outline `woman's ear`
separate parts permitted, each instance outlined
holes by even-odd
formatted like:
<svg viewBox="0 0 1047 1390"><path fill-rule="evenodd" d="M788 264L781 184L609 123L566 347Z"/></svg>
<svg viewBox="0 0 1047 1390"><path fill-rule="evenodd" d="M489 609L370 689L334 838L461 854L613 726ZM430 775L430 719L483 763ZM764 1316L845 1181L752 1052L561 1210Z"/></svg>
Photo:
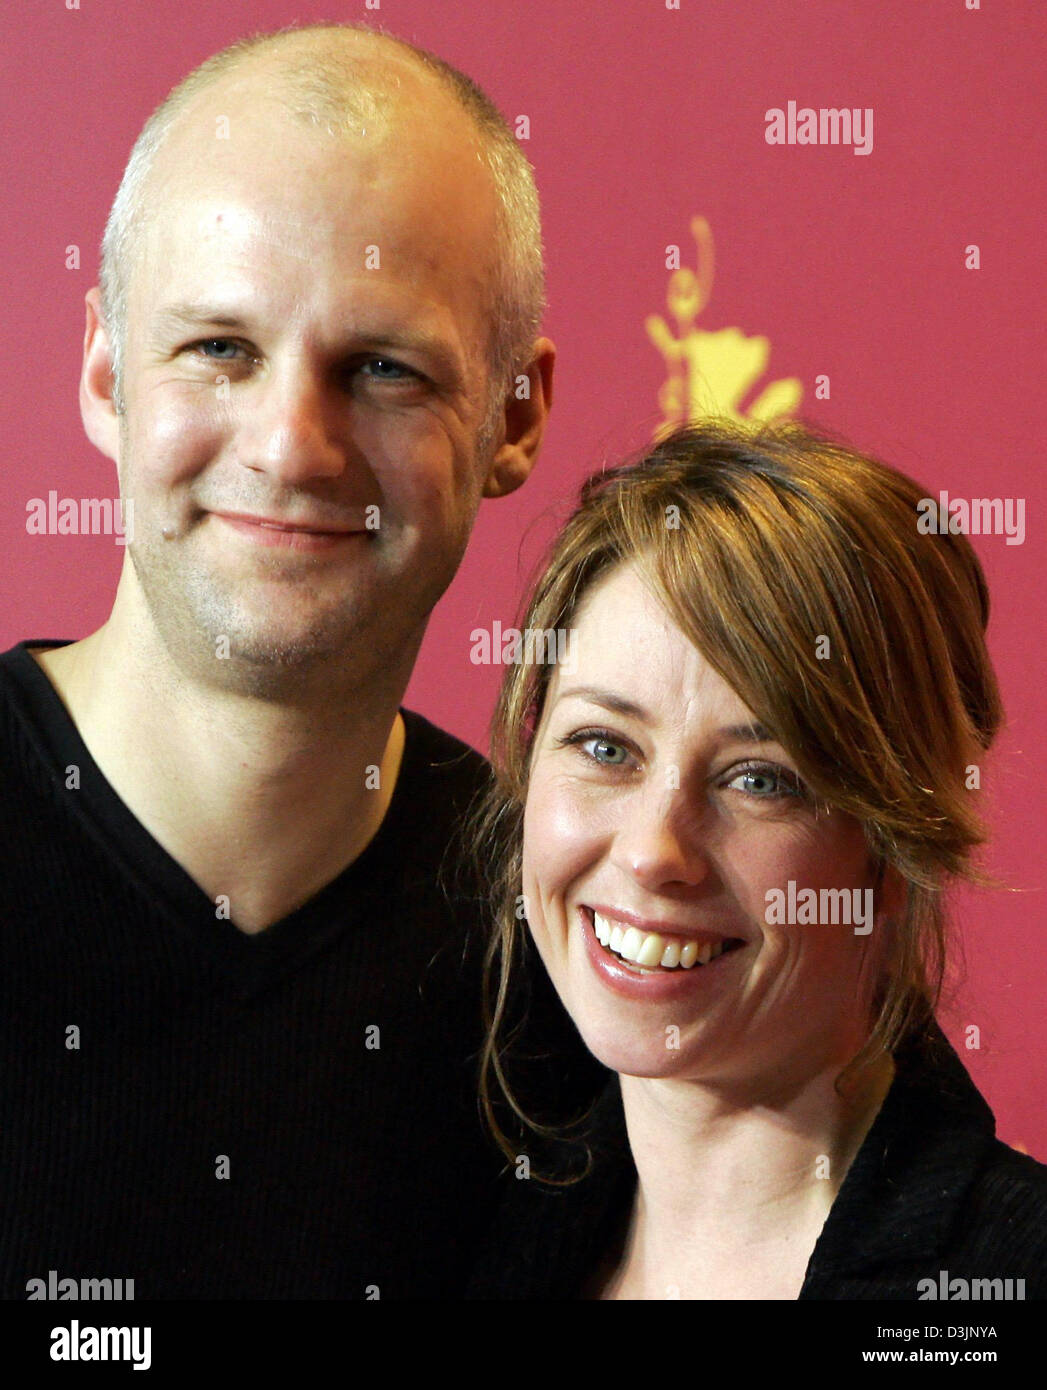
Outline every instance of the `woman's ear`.
<svg viewBox="0 0 1047 1390"><path fill-rule="evenodd" d="M908 881L893 864L881 862L877 883L874 892L874 915L876 919L891 920L898 920L904 917L908 895Z"/></svg>
<svg viewBox="0 0 1047 1390"><path fill-rule="evenodd" d="M875 875L873 889L873 938L880 949L875 953L881 964L895 956L899 944L891 928L896 930L905 920L908 902L909 883L902 873L892 864L881 861Z"/></svg>

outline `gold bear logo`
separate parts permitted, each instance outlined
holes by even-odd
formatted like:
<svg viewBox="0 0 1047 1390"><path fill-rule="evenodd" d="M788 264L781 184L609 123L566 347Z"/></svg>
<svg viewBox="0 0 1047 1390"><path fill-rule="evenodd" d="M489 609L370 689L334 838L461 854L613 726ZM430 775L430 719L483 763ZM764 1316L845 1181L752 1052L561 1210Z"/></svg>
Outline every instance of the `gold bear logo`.
<svg viewBox="0 0 1047 1390"><path fill-rule="evenodd" d="M671 274L667 295L667 308L679 327L677 336L661 316L648 316L645 326L649 337L666 361L668 376L658 395L664 418L655 431L656 442L681 423L707 416L727 417L739 424L756 425L794 414L803 396L801 381L793 377L771 382L744 411L741 404L766 370L770 351L769 338L762 336L749 337L738 328L731 327L712 332L697 328L694 323L709 302L713 281L714 247L708 219L696 215L690 223L697 250L697 270L680 267Z"/></svg>

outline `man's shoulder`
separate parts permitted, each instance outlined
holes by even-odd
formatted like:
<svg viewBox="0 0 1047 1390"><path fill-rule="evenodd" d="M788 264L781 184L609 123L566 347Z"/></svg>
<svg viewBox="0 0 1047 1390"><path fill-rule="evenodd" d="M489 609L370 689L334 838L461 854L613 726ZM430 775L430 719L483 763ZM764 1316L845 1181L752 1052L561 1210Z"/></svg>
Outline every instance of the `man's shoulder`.
<svg viewBox="0 0 1047 1390"><path fill-rule="evenodd" d="M4 759L5 773L9 778L18 767L35 776L54 761L50 756L51 745L68 719L60 698L43 669L32 654L32 650L40 647L50 649L69 645L68 641L49 639L28 639L17 643L0 653L0 757Z"/></svg>
<svg viewBox="0 0 1047 1390"><path fill-rule="evenodd" d="M77 639L70 638L27 638L15 642L0 652L0 666L8 667L23 664L26 659L32 660L30 653L38 649L56 649L76 645Z"/></svg>
<svg viewBox="0 0 1047 1390"><path fill-rule="evenodd" d="M404 722L405 742L399 777L416 795L423 793L440 804L446 799L458 815L462 813L465 805L473 806L490 784L492 773L489 763L475 748L415 711L401 707L400 712Z"/></svg>
<svg viewBox="0 0 1047 1390"><path fill-rule="evenodd" d="M410 847L409 861L423 878L438 861L446 872L453 866L456 895L474 896L478 891L472 875L473 864L470 828L474 811L479 807L493 777L487 760L468 743L436 725L418 712L400 707L405 729L404 749L393 798L382 829L381 842L399 846L397 854L403 855L405 845Z"/></svg>
<svg viewBox="0 0 1047 1390"><path fill-rule="evenodd" d="M435 724L419 712L401 706L400 712L404 722L408 747L413 742L422 752L430 770L452 774L459 771L476 776L486 776L489 771L489 765L485 757L469 744L448 731Z"/></svg>
<svg viewBox="0 0 1047 1390"><path fill-rule="evenodd" d="M45 693L52 688L49 679L32 653L39 648L51 650L72 645L70 639L25 639L0 652L0 694L8 699L19 698L22 703L40 704Z"/></svg>

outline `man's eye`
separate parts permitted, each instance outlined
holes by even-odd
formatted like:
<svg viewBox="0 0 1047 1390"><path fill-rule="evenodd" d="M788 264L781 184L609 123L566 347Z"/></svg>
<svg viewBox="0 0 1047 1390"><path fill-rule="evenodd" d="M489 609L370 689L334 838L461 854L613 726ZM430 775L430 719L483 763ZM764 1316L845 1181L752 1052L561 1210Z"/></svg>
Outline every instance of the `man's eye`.
<svg viewBox="0 0 1047 1390"><path fill-rule="evenodd" d="M724 784L759 799L767 799L783 797L802 797L804 793L803 785L795 774L782 767L770 765L760 765L739 769Z"/></svg>
<svg viewBox="0 0 1047 1390"><path fill-rule="evenodd" d="M361 364L362 368L366 370L367 374L378 380L388 381L417 379L418 374L411 369L393 359L378 357L368 359Z"/></svg>
<svg viewBox="0 0 1047 1390"><path fill-rule="evenodd" d="M200 341L191 345L192 350L197 352L204 356L218 360L228 360L241 350L239 344L232 340L217 338Z"/></svg>

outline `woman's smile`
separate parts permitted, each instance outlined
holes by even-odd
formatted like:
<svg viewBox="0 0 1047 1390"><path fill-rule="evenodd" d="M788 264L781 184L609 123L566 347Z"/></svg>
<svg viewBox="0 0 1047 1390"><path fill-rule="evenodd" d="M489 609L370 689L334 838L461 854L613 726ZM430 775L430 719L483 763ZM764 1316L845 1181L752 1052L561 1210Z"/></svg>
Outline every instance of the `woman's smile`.
<svg viewBox="0 0 1047 1390"><path fill-rule="evenodd" d="M860 937L840 925L779 923L766 913L767 898L793 884L842 893L872 882L869 851L858 823L818 805L786 751L674 623L632 565L621 565L591 588L575 617L573 670L554 673L533 747L523 833L523 891L528 923L550 976L587 1044L604 1065L635 1076L750 1080L787 1062L786 1071L803 1070L825 1054L846 1052L883 933Z"/></svg>
<svg viewBox="0 0 1047 1390"><path fill-rule="evenodd" d="M582 905L578 910L578 925L595 977L609 989L629 999L671 1000L694 991L722 988L727 965L736 967L748 944L738 938L712 937L706 933L687 935L646 932Z"/></svg>

